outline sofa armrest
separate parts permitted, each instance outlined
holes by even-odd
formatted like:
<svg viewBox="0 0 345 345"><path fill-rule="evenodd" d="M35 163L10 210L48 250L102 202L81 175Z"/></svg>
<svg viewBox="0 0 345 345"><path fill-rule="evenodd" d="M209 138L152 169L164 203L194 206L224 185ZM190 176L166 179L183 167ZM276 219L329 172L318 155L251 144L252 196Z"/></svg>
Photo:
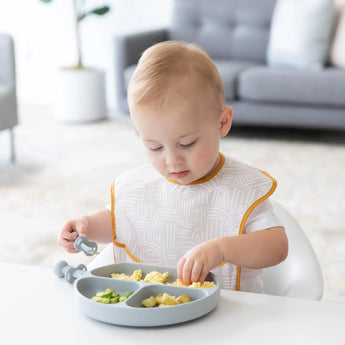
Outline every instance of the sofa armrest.
<svg viewBox="0 0 345 345"><path fill-rule="evenodd" d="M0 84L8 86L6 87L11 87L15 88L15 64L14 49L14 45L12 37L6 33L0 33Z"/></svg>
<svg viewBox="0 0 345 345"><path fill-rule="evenodd" d="M164 41L168 39L168 29L156 29L151 31L138 32L124 35L116 36L114 42L114 46L115 50L114 54L115 58L115 87L118 101L121 109L126 110L127 106L126 97L126 90L124 78L124 70L129 66L136 64L142 52L153 44Z"/></svg>
<svg viewBox="0 0 345 345"><path fill-rule="evenodd" d="M12 37L6 33L0 33L0 130L7 129L11 129L18 123L17 106L16 91L15 68L15 60L14 43ZM13 142L12 145L12 157L14 157L14 153ZM13 132L12 134L12 143L13 141Z"/></svg>

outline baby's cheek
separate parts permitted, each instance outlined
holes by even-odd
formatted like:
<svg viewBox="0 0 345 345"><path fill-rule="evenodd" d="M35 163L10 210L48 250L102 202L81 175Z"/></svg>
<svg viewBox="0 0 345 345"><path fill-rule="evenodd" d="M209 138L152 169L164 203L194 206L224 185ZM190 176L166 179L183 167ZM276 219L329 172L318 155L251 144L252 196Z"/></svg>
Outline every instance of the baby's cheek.
<svg viewBox="0 0 345 345"><path fill-rule="evenodd" d="M156 159L155 160L151 160L151 163L156 171L162 175L162 176L167 177L166 171L165 167L164 162L160 161Z"/></svg>
<svg viewBox="0 0 345 345"><path fill-rule="evenodd" d="M195 162L196 170L201 174L204 176L205 176L211 171L213 167L213 163L209 156L203 154L201 155L200 155L198 160Z"/></svg>

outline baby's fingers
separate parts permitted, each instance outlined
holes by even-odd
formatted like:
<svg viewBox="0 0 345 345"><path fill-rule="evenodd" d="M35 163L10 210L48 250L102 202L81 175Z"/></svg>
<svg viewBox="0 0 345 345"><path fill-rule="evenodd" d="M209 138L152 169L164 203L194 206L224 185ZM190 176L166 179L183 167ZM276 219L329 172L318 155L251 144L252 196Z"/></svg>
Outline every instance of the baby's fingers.
<svg viewBox="0 0 345 345"><path fill-rule="evenodd" d="M189 285L191 284L191 274L193 267L193 262L186 260L183 266L181 277L181 279L180 279L184 284Z"/></svg>
<svg viewBox="0 0 345 345"><path fill-rule="evenodd" d="M69 252L71 253L75 253L77 252L74 247L74 241L66 239L62 237L60 237L59 240L59 245L60 245L64 248Z"/></svg>
<svg viewBox="0 0 345 345"><path fill-rule="evenodd" d="M206 265L204 265L202 270L200 274L199 280L198 281L202 283L204 282L207 276L210 272L211 268L210 270Z"/></svg>
<svg viewBox="0 0 345 345"><path fill-rule="evenodd" d="M186 259L187 258L183 257L179 260L177 267L177 274L178 278L182 283L183 281L183 269Z"/></svg>
<svg viewBox="0 0 345 345"><path fill-rule="evenodd" d="M72 221L70 221L65 224L62 229L59 240L59 244L69 252L73 253L77 252L74 248L74 242L78 236L77 231L76 232L77 225Z"/></svg>
<svg viewBox="0 0 345 345"><path fill-rule="evenodd" d="M203 267L204 266L197 262L195 262L192 268L191 275L191 279L190 277L191 282L201 282L204 281L200 279L202 279Z"/></svg>
<svg viewBox="0 0 345 345"><path fill-rule="evenodd" d="M71 231L65 231L63 230L61 234L61 238L67 241L71 241L74 242L78 235L76 233L72 228Z"/></svg>
<svg viewBox="0 0 345 345"><path fill-rule="evenodd" d="M202 268L198 263L193 260L183 257L180 261L178 267L178 276L179 280L183 282L184 284L189 285L193 282L199 280L200 273L202 272Z"/></svg>
<svg viewBox="0 0 345 345"><path fill-rule="evenodd" d="M183 257L180 261L178 265L178 279L186 285L190 285L191 283L191 274L193 266L192 267L192 262L185 257Z"/></svg>

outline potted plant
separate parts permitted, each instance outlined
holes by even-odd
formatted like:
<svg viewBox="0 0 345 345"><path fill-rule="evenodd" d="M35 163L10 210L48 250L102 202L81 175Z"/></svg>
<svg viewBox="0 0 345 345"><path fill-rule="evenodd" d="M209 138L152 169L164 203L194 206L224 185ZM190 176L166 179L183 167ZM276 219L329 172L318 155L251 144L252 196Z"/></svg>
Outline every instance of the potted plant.
<svg viewBox="0 0 345 345"><path fill-rule="evenodd" d="M85 0L72 0L75 22L75 31L77 60L75 65L66 67L60 69L58 75L56 95L55 117L60 121L65 122L82 122L100 120L106 116L105 85L105 76L104 71L94 68L84 66L83 61L82 50L80 36L80 25L88 16L93 15L101 16L109 12L109 6L104 6L98 7L88 10L84 10ZM44 3L51 3L55 0L39 0Z"/></svg>

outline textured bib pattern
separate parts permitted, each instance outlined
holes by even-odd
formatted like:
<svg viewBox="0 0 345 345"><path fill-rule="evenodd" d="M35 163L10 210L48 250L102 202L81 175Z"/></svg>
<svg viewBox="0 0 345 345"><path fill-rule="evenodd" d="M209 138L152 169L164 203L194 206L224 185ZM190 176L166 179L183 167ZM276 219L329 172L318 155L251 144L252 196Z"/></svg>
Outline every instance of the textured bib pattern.
<svg viewBox="0 0 345 345"><path fill-rule="evenodd" d="M249 208L272 189L272 179L259 170L227 156L221 170L211 179L203 183L190 185L180 185L167 180L157 173L149 163L129 171L117 178L114 185L115 207L116 241L125 244L130 252L144 263L163 265L176 266L179 259L190 249L200 243L217 237L238 235L243 229L241 225L244 216ZM234 289L236 284L236 266L227 264L212 270L218 276L222 288ZM131 261L124 249L115 247L116 258L120 262Z"/></svg>

